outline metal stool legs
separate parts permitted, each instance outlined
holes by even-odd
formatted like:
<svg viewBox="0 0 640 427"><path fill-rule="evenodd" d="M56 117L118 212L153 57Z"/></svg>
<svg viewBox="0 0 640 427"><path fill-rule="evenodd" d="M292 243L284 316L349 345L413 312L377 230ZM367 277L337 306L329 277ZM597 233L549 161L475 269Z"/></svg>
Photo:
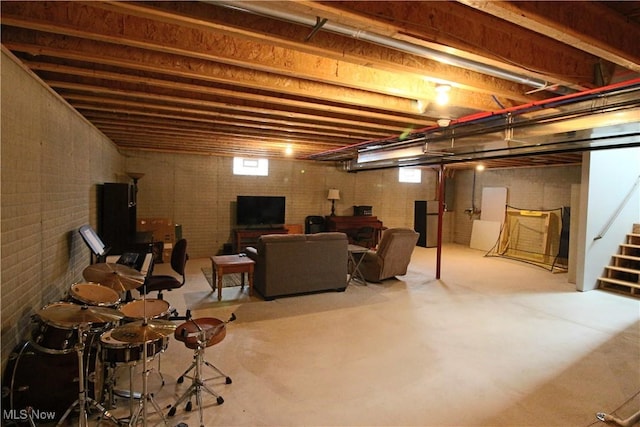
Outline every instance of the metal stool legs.
<svg viewBox="0 0 640 427"><path fill-rule="evenodd" d="M231 378L205 359L205 349L223 340L226 334L225 324L236 319L233 314L227 323L214 318L191 319L178 327L174 334L177 339L184 342L188 348L194 349L194 357L192 363L176 381L181 384L186 377L192 380L191 385L182 395L170 409L168 413L170 417L176 414L176 407L188 399L185 411L192 411L192 396L195 396L199 411L200 426L204 427L202 390L217 398L216 402L220 405L224 403L224 399L207 386L206 382L214 379L225 378L225 384L232 384ZM204 378L203 368L208 367L216 372L216 377ZM193 370L192 376L187 375Z"/></svg>
<svg viewBox="0 0 640 427"><path fill-rule="evenodd" d="M178 379L178 383L182 383L185 378L189 378L193 381L190 386L169 410L168 415L171 416L175 415L177 406L189 399L185 409L187 411L192 411L192 403L191 399L195 394L196 402L198 406L200 418L200 425L204 427L202 400L202 392L203 390L211 395L215 396L218 404L224 403L224 399L205 384L205 382L211 380L222 377L225 377L225 384L232 384L231 378L225 374L212 364L205 360L204 355L205 351L205 347L199 345L194 352L194 361L191 365ZM203 367L206 366L216 371L219 375L207 379L203 378ZM193 376L186 375L193 370L194 372Z"/></svg>

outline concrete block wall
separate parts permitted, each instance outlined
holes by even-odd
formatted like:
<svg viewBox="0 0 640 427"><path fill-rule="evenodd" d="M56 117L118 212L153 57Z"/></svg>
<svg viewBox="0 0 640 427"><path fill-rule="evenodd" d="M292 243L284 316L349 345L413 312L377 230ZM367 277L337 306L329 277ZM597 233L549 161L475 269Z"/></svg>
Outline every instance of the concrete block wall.
<svg viewBox="0 0 640 427"><path fill-rule="evenodd" d="M188 241L188 251L191 257L207 257L220 252L224 244L232 242L235 225L235 203L237 195L270 195L286 197L286 223L304 225L305 217L311 215L330 215L331 203L326 198L329 187L340 189L341 199L336 202L336 215L353 215L353 205L373 205L373 214L379 217L386 227L413 227L413 200L433 200L436 194L437 174L432 171L424 170L421 184L398 183L398 170L348 173L331 164L293 160L269 160L269 177L237 176L232 175L232 157L188 155L128 151L126 170L145 173L144 177L139 181L138 217L166 217L182 225L183 235Z"/></svg>
<svg viewBox="0 0 640 427"><path fill-rule="evenodd" d="M1 351L3 372L10 353L21 340L29 338L31 315L47 304L61 300L74 282L82 281L82 271L90 263L89 252L77 232L78 227L86 222L96 225L96 183L115 178L114 171L123 169L124 160L112 142L99 132L3 49L2 54L1 83L2 156L1 161L1 320L2 324Z"/></svg>
<svg viewBox="0 0 640 427"><path fill-rule="evenodd" d="M476 173L475 194L472 193L474 172L472 170L456 171L454 175L455 195L453 213L453 242L466 245L470 243L473 220L480 216L471 216L464 211L472 206L472 197L475 197L475 208L480 209L482 202L482 191L484 187L507 187L507 204L516 208L534 210L553 209L571 205L571 186L581 182L581 166L575 166L547 167L537 167L514 169L504 169L486 170ZM572 216L578 214L572 211Z"/></svg>

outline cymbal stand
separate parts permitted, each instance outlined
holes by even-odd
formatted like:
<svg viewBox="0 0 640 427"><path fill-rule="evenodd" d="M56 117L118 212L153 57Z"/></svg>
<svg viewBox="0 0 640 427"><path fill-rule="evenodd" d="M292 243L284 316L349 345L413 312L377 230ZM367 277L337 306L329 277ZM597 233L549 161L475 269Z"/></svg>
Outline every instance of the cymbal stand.
<svg viewBox="0 0 640 427"><path fill-rule="evenodd" d="M148 380L149 370L147 369L148 349L148 343L151 341L145 341L143 344L143 361L142 359L143 373L142 382L143 388L138 407L135 414L131 417L129 426L137 425L139 416L142 416L143 426L147 427L148 411L148 402L151 402L157 413L159 413L163 420L165 425L169 425L161 409L153 397L153 395L148 392ZM146 281L145 283L145 292L143 295L143 326L149 325L146 311Z"/></svg>
<svg viewBox="0 0 640 427"><path fill-rule="evenodd" d="M33 408L31 407L26 407L28 422L29 420L29 426L32 427L36 427L35 420L34 422L33 415Z"/></svg>
<svg viewBox="0 0 640 427"><path fill-rule="evenodd" d="M88 389L87 379L84 372L84 355L86 336L89 329L89 323L83 323L78 326L78 344L75 346L78 359L78 387L79 389L78 398L66 411L56 426L61 426L65 420L71 413L75 407L79 407L79 418L78 423L79 427L88 427L88 409L92 407L96 408L100 411L102 415L118 425L119 421L104 407L98 402L88 396Z"/></svg>

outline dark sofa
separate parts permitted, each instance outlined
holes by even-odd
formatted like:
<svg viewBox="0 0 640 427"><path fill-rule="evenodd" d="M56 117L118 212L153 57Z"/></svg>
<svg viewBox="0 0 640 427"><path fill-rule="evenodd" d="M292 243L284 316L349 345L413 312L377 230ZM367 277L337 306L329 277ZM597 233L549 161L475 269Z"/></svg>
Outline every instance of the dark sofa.
<svg viewBox="0 0 640 427"><path fill-rule="evenodd" d="M344 291L346 287L348 252L347 251L348 239L344 233L331 232L312 234L264 235L259 238L256 247L248 247L245 251L250 258L256 262L254 274L254 289L267 300L279 297L329 290Z"/></svg>

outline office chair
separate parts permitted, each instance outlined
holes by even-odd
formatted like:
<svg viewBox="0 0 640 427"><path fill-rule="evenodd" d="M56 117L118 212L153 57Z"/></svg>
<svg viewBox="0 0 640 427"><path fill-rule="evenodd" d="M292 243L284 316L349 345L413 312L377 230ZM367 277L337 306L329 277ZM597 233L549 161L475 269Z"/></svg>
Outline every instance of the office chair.
<svg viewBox="0 0 640 427"><path fill-rule="evenodd" d="M163 290L170 290L179 288L184 285L186 279L185 272L185 268L188 257L186 252L187 244L186 239L180 239L174 245L171 256L171 268L177 273L182 276L182 279L180 280L172 275L152 275L146 278L145 283L137 289L141 293L147 294L154 291L158 291L158 299L163 299Z"/></svg>
<svg viewBox="0 0 640 427"><path fill-rule="evenodd" d="M326 231L325 228L325 221L324 217L320 216L307 216L305 219L305 234L313 234L322 232Z"/></svg>

